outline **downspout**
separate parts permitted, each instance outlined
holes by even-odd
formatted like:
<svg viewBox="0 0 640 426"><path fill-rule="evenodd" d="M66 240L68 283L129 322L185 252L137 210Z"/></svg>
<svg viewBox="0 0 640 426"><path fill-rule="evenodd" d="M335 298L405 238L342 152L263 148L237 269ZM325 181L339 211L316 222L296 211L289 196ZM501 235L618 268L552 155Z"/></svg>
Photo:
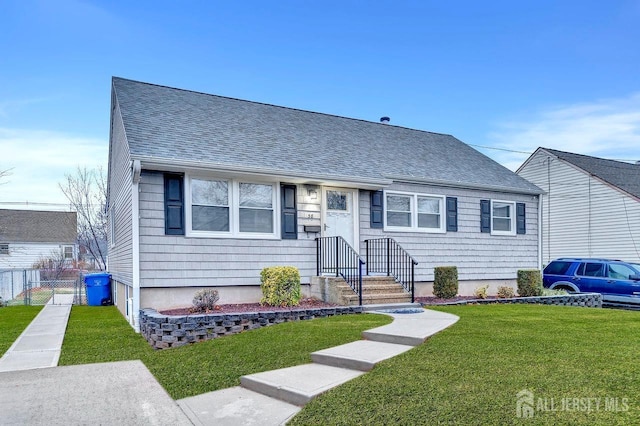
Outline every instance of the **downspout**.
<svg viewBox="0 0 640 426"><path fill-rule="evenodd" d="M543 267L542 269L543 260L542 262L543 250L543 232L542 228L543 220L543 196L538 194L538 230L537 228L538 236L538 268L542 273Z"/></svg>
<svg viewBox="0 0 640 426"><path fill-rule="evenodd" d="M132 161L132 259L133 303L131 315L133 328L138 334L140 331L139 319L140 305L140 286L139 241L139 185L141 173L141 164L139 160Z"/></svg>

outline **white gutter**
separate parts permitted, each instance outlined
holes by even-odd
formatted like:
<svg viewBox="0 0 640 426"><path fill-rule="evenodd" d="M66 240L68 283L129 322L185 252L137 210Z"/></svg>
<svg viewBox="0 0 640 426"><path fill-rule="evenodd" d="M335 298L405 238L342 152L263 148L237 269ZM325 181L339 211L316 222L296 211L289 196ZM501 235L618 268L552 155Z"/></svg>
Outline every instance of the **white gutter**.
<svg viewBox="0 0 640 426"><path fill-rule="evenodd" d="M538 195L545 192L540 189L535 190L533 189L525 189L495 185L480 184L460 182L456 182L434 179L412 177L390 176L385 176L395 182L399 182L421 184L428 184L446 187L452 187L465 189L484 190L488 190L497 192L521 194L534 195Z"/></svg>
<svg viewBox="0 0 640 426"><path fill-rule="evenodd" d="M133 328L138 334L140 331L139 317L140 305L140 259L139 252L140 248L139 227L139 186L141 171L141 162L135 159L132 163L132 261L133 303L131 315Z"/></svg>
<svg viewBox="0 0 640 426"><path fill-rule="evenodd" d="M183 170L189 172L196 172L200 171L229 173L262 176L269 176L284 182L324 185L329 185L358 188L363 189L378 189L388 186L394 182L389 179L376 179L372 178L310 173L303 173L297 172L285 173L281 170L277 170L259 167L230 165L207 162L203 162L187 160L167 159L142 156L135 156L136 159L142 163L142 167L146 170L171 171Z"/></svg>

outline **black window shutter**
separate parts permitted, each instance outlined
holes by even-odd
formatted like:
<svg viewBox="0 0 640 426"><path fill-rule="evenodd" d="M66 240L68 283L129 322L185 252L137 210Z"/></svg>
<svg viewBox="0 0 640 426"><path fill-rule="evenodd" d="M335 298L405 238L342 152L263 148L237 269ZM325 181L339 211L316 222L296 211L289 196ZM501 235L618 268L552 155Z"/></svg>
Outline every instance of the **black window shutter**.
<svg viewBox="0 0 640 426"><path fill-rule="evenodd" d="M182 175L168 174L164 174L164 193L165 215L165 235L185 235L184 216L184 179Z"/></svg>
<svg viewBox="0 0 640 426"><path fill-rule="evenodd" d="M383 191L380 190L376 191L370 191L370 228L383 228Z"/></svg>
<svg viewBox="0 0 640 426"><path fill-rule="evenodd" d="M481 216L480 218L481 232L487 233L491 232L491 213L490 200L480 200L480 210Z"/></svg>
<svg viewBox="0 0 640 426"><path fill-rule="evenodd" d="M452 232L457 232L458 228L457 217L458 219L457 208L457 197L446 197L446 230Z"/></svg>
<svg viewBox="0 0 640 426"><path fill-rule="evenodd" d="M281 239L297 239L297 219L296 196L296 185L283 184L281 187Z"/></svg>
<svg viewBox="0 0 640 426"><path fill-rule="evenodd" d="M526 234L526 214L525 203L516 203L516 226L517 234Z"/></svg>

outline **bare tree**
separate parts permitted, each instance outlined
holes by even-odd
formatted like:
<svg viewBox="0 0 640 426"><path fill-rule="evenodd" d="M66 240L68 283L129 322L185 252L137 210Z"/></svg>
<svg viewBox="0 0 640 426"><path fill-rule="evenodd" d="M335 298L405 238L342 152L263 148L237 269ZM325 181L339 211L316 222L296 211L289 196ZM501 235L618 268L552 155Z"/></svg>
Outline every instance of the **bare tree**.
<svg viewBox="0 0 640 426"><path fill-rule="evenodd" d="M6 182L2 182L1 180L6 177L11 175L11 170L13 169L9 169L5 170L0 170L0 185L3 184L7 183Z"/></svg>
<svg viewBox="0 0 640 426"><path fill-rule="evenodd" d="M77 212L78 226L78 245L86 250L96 261L96 265L101 271L106 268L108 218L105 210L106 200L106 176L102 168L92 169L78 166L75 175L67 174L65 182L58 185L70 203L71 208Z"/></svg>
<svg viewBox="0 0 640 426"><path fill-rule="evenodd" d="M65 258L64 250L60 249L61 250L52 250L48 257L42 256L33 264L33 268L41 270L41 278L46 281L54 281L62 279L64 274L68 271L72 265L70 261Z"/></svg>

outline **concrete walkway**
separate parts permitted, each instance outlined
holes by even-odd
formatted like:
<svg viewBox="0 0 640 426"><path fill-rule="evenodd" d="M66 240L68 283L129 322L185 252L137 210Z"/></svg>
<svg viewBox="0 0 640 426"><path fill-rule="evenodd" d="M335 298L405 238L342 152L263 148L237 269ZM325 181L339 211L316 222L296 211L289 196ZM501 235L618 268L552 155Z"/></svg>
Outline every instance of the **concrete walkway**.
<svg viewBox="0 0 640 426"><path fill-rule="evenodd" d="M0 411L3 424L37 424L58 425L77 424L232 425L278 425L286 423L311 399L372 369L377 363L405 352L420 344L432 335L455 323L459 317L442 312L414 309L397 309L393 312L373 311L393 316L394 320L391 324L363 332L366 339L311 353L313 363L243 376L240 386L174 401L140 361L130 361L49 368L57 365L71 305L51 305L44 308L0 360Z"/></svg>
<svg viewBox="0 0 640 426"><path fill-rule="evenodd" d="M0 359L0 372L17 371L53 367L57 366L61 351L62 344L73 300L73 294L66 295L56 295L56 304L50 303L45 306L23 332L8 350Z"/></svg>
<svg viewBox="0 0 640 426"><path fill-rule="evenodd" d="M365 373L373 368L375 364L405 352L422 343L429 337L455 323L459 318L455 315L429 310L406 309L386 312L372 311L389 315L395 319L391 324L363 332L363 337L367 339L311 353L313 363L249 375L241 377L241 386L207 393L177 401L179 405L195 425L283 425L299 411L303 405L319 395Z"/></svg>

